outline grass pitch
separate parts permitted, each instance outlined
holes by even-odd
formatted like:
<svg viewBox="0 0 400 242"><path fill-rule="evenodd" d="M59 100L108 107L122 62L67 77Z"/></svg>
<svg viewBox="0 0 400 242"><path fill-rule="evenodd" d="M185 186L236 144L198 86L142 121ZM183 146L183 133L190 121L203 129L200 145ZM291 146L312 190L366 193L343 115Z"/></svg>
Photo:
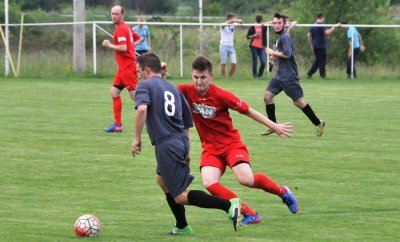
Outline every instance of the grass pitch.
<svg viewBox="0 0 400 242"><path fill-rule="evenodd" d="M0 137L1 164L0 169L0 241L76 241L72 225L81 214L94 213L102 222L102 231L96 241L336 241L396 241L400 215L399 203L400 197L400 124L400 81L395 79L319 80L302 80L306 99L320 118L327 122L324 135L318 138L311 122L296 108L284 93L276 97L277 122L291 121L296 127L294 137L282 139L275 136L263 137L258 134L264 130L261 125L235 112L231 112L235 123L249 149L254 172L264 172L281 184L288 185L297 197L300 205L299 215L292 215L276 196L240 186L235 180L231 171L227 171L222 182L233 190L262 216L262 223L244 227L238 232L234 232L224 213L220 211L186 207L188 220L195 232L194 236L174 237L163 234L175 223L161 190L156 186L154 150L145 134L142 154L134 159L130 153L134 121L134 107L124 90L123 120L125 129L121 134L106 134L101 130L112 122L111 99L108 94L112 78L28 79L1 79L0 112L1 116ZM267 80L217 80L213 82L232 91L260 112L265 113L262 97ZM197 133L192 129L192 171L196 177L191 189L203 189L197 165L201 149ZM171 80L176 84L184 80Z"/></svg>

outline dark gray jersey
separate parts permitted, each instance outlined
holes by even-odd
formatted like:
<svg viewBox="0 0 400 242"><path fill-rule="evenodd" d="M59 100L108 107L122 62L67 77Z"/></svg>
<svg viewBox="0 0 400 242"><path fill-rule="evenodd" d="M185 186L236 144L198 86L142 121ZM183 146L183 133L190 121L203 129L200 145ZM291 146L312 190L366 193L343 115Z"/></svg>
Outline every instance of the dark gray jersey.
<svg viewBox="0 0 400 242"><path fill-rule="evenodd" d="M290 36L285 32L283 32L278 38L276 41L275 46L275 50L281 52L285 55L289 57L289 59L285 58L278 57L277 65L277 72L275 77L277 80L284 81L290 81L297 80L299 79L297 65L295 61L293 53L294 51Z"/></svg>
<svg viewBox="0 0 400 242"><path fill-rule="evenodd" d="M184 132L184 129L193 127L193 123L190 109L184 97L178 89L173 85L160 77L154 77L141 82L137 85L135 93L135 110L140 105L147 105L147 113L146 126L152 145L159 144L173 137L177 134Z"/></svg>

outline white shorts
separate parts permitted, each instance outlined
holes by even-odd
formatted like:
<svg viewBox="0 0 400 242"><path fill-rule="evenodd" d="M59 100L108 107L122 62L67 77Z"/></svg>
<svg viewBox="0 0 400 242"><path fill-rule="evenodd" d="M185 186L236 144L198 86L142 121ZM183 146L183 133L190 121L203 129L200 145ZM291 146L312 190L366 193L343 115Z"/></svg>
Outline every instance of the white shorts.
<svg viewBox="0 0 400 242"><path fill-rule="evenodd" d="M230 62L232 64L236 64L236 54L235 50L233 46L229 46L220 44L220 63L222 64L226 64L227 60L228 57Z"/></svg>

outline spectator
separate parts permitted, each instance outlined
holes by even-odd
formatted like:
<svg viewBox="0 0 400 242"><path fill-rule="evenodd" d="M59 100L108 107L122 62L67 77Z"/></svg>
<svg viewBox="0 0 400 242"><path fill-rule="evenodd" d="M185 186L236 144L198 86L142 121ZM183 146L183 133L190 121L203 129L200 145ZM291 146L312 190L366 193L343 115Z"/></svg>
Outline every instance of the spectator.
<svg viewBox="0 0 400 242"><path fill-rule="evenodd" d="M167 71L167 63L165 62L161 62L161 75L163 79L166 79L166 75L168 74Z"/></svg>
<svg viewBox="0 0 400 242"><path fill-rule="evenodd" d="M221 74L225 78L226 74L225 68L228 57L231 65L229 72L229 77L231 78L235 72L237 59L236 58L236 54L234 46L234 33L236 24L241 24L244 22L240 19L236 19L234 13L228 13L226 16L226 20L220 28L220 38L221 36L220 45L220 50Z"/></svg>
<svg viewBox="0 0 400 242"><path fill-rule="evenodd" d="M289 34L291 29L294 28L297 23L297 21L291 21L289 17L290 16L284 15L285 20L286 22L285 27L285 31Z"/></svg>
<svg viewBox="0 0 400 242"><path fill-rule="evenodd" d="M317 26L325 23L325 18L323 13L318 13L316 19L315 26L310 27L309 31L307 34L308 42L310 46L311 50L315 56L315 61L307 73L307 78L311 78L314 73L319 69L319 73L322 79L326 77L327 50L327 42L328 42L327 38L335 29L339 24L330 28L329 29L323 26Z"/></svg>
<svg viewBox="0 0 400 242"><path fill-rule="evenodd" d="M347 29L347 36L349 43L349 45L347 57L347 67L346 71L348 78L351 78L352 76L357 77L357 75L355 65L356 59L358 56L360 52L365 50L365 45L364 47L362 37L361 35L354 26L350 26L347 22L343 22L341 23L343 28ZM353 63L352 61L352 57L354 54ZM351 69L352 64L353 65L353 69Z"/></svg>
<svg viewBox="0 0 400 242"><path fill-rule="evenodd" d="M133 27L133 29L141 38L141 40L139 44L135 46L136 53L139 55L151 51L151 46L150 31L147 25L143 25L144 19L145 18L141 16L137 18L138 25Z"/></svg>
<svg viewBox="0 0 400 242"><path fill-rule="evenodd" d="M252 73L254 78L258 78L263 76L264 71L266 63L266 57L265 48L267 45L267 38L266 33L268 28L262 24L262 16L257 14L255 25L249 27L247 35L247 39L250 39L250 47L252 58ZM260 66L258 72L257 71L258 62L257 59L258 57L260 61Z"/></svg>

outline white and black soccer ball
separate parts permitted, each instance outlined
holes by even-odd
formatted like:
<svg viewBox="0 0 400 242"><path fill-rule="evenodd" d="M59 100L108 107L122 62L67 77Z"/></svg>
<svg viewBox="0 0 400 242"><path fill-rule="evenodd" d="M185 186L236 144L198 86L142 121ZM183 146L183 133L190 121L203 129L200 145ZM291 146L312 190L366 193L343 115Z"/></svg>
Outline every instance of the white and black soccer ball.
<svg viewBox="0 0 400 242"><path fill-rule="evenodd" d="M81 216L76 220L74 228L75 234L79 237L96 237L98 236L100 232L101 226L100 220L95 216L90 214L86 214Z"/></svg>

